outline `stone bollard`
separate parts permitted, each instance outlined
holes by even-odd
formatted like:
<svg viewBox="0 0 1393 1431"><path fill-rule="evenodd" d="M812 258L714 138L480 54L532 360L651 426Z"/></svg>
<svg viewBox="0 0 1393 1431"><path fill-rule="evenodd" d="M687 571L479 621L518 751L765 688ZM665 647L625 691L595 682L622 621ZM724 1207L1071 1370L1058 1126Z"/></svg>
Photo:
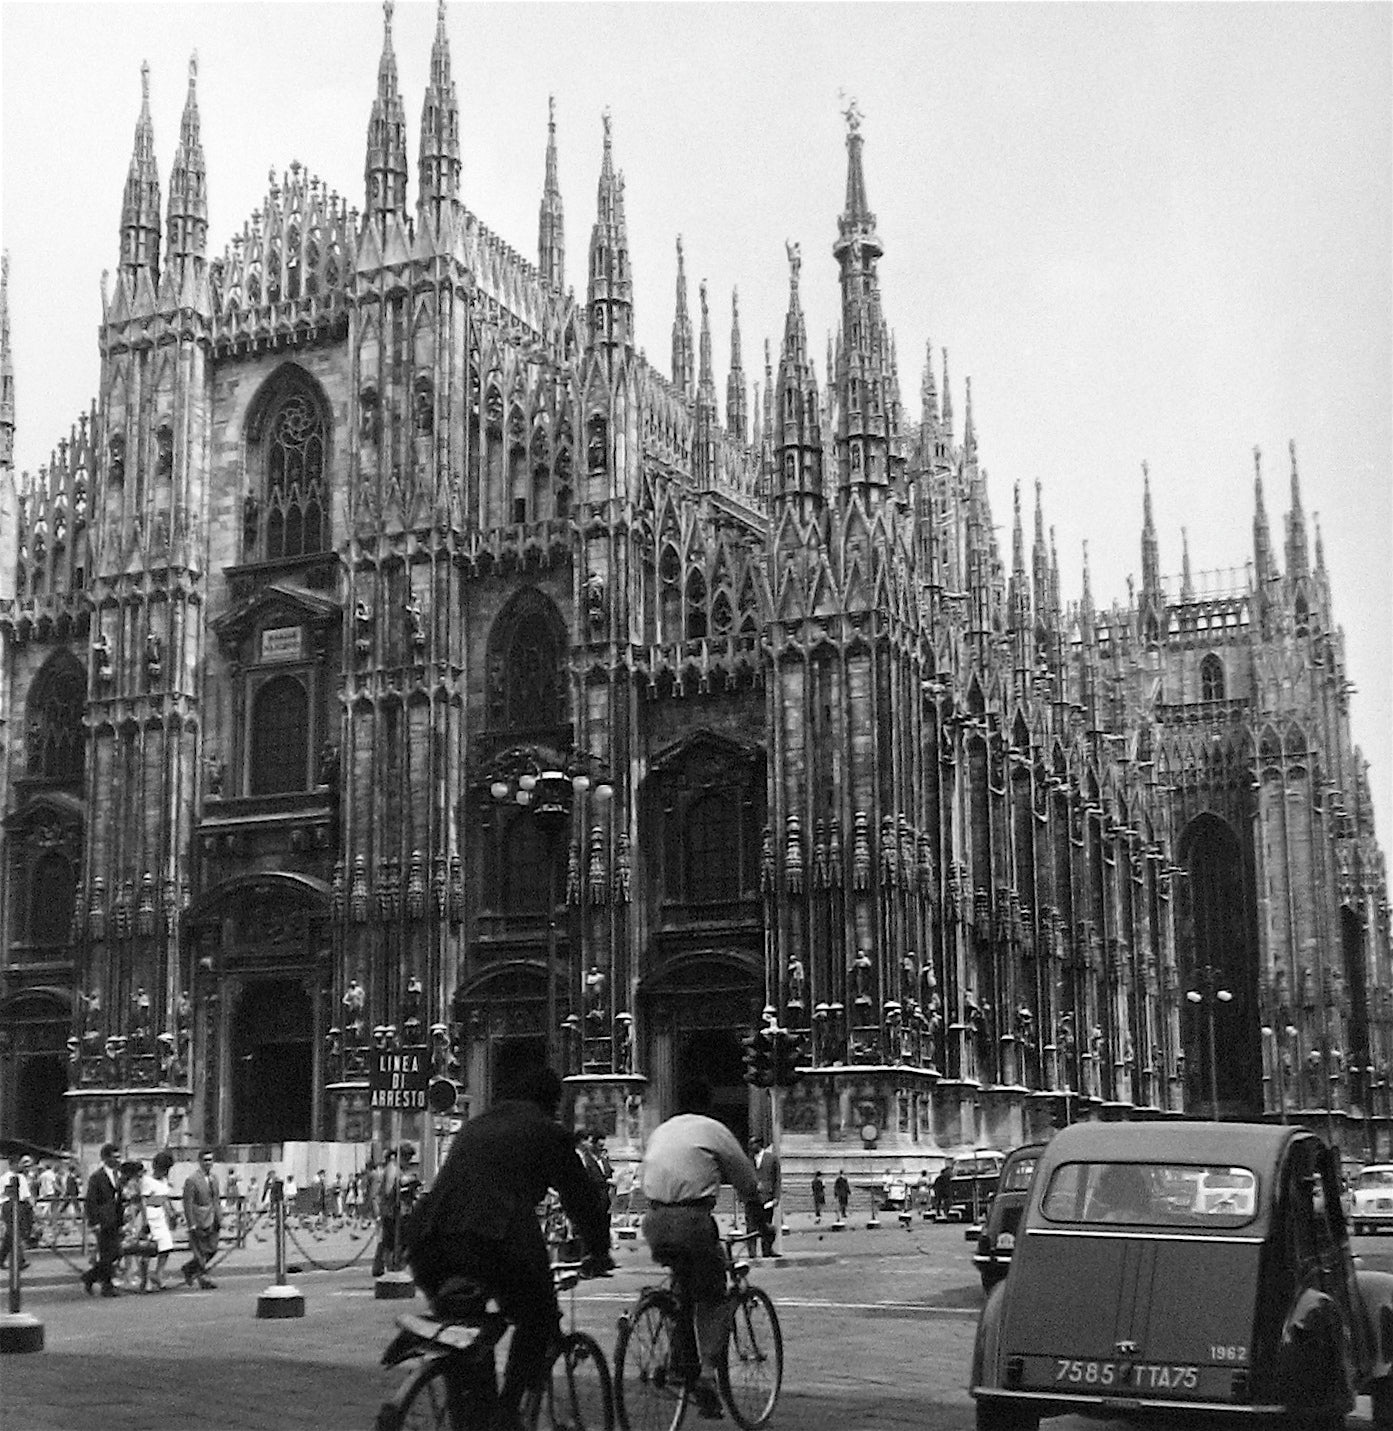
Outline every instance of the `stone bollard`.
<svg viewBox="0 0 1393 1431"><path fill-rule="evenodd" d="M8 1312L0 1318L0 1354L37 1352L44 1348L44 1324L21 1309L21 1265L25 1258L25 1248L21 1233L20 1177L18 1173L11 1173L9 1180L8 1214L10 1222L10 1242L8 1288Z"/></svg>

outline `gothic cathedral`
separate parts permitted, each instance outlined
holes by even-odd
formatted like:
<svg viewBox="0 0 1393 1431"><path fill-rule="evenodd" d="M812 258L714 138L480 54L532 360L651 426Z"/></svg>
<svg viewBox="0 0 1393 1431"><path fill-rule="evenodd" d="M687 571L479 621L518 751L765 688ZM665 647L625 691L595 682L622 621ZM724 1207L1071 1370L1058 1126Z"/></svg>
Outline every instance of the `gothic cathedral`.
<svg viewBox="0 0 1393 1431"><path fill-rule="evenodd" d="M733 294L730 372L719 404L705 285L693 325L679 240L670 376L637 352L623 181L607 116L585 270L570 291L552 116L535 262L503 243L461 201L458 113L442 4L421 117L414 206L389 11L367 134L363 212L293 164L218 258L210 256L195 65L163 210L146 87L122 203L119 268L104 289L96 402L35 476L14 474L15 381L6 325L0 416L0 1130L56 1147L372 1139L384 1131L368 1090L374 1052L414 1046L477 1112L525 1061L550 1055L570 1079L576 1113L633 1156L688 1070L711 1077L721 1113L743 1133L767 1115L741 1082L741 1037L767 1017L804 1033L803 1072L786 1105L788 1151L934 1156L973 1144L1009 1145L1067 1118L1206 1114L1311 1120L1355 1148L1388 1152L1393 1119L1393 1000L1388 893L1318 529L1309 539L1293 445L1283 543L1273 543L1256 453L1252 556L1230 587L1162 578L1148 481L1141 516L1141 582L1124 604L1094 605L1085 553L1080 599L1067 601L1037 487L1030 542L1017 488L1011 552L997 546L968 385L958 432L946 356L927 355L917 414L903 402L854 107L847 113L845 206L830 237L842 308L820 384L801 311L802 254L790 247L786 326L750 397Z"/></svg>

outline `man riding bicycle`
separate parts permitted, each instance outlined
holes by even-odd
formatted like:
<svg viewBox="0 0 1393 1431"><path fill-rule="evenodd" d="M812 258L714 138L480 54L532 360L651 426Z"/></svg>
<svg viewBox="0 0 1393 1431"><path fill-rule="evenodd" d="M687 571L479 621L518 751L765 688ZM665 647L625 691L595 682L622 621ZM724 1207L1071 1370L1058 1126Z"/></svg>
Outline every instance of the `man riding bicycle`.
<svg viewBox="0 0 1393 1431"><path fill-rule="evenodd" d="M646 1143L641 1183L648 1205L642 1229L655 1261L672 1266L679 1296L690 1300L696 1322L696 1348L691 1347L692 1327L684 1317L681 1328L687 1362L700 1367L690 1394L700 1416L715 1420L722 1415L714 1371L729 1334L725 1259L713 1213L722 1182L729 1182L745 1201L750 1228L763 1226L764 1214L756 1172L729 1128L709 1116L712 1089L702 1078L692 1078L677 1088L679 1114L659 1125Z"/></svg>
<svg viewBox="0 0 1393 1431"><path fill-rule="evenodd" d="M441 1314L449 1316L451 1287L462 1279L480 1284L495 1298L514 1330L498 1404L496 1425L503 1431L521 1427L520 1408L524 1394L544 1378L550 1346L558 1333L560 1317L545 1240L535 1212L550 1186L560 1195L565 1211L591 1249L596 1272L613 1267L605 1240L605 1214L567 1133L556 1120L562 1093L561 1079L552 1069L539 1067L522 1074L499 1102L463 1126L409 1230L409 1260L415 1279ZM460 1425L465 1387L450 1385L452 1414Z"/></svg>

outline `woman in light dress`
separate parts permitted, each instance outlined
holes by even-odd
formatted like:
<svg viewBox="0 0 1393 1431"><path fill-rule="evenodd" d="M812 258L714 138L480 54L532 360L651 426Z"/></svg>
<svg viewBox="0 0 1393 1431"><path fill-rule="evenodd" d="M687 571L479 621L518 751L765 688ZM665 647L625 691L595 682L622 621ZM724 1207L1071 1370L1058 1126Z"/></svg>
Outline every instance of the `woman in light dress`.
<svg viewBox="0 0 1393 1431"><path fill-rule="evenodd" d="M148 1284L150 1290L159 1291L164 1289L163 1274L170 1253L174 1247L173 1228L173 1189L168 1177L174 1162L172 1153L162 1150L153 1157L151 1171L142 1178L140 1190L148 1236L154 1242L156 1250L156 1265ZM141 1287L145 1290L149 1269L149 1258L142 1258Z"/></svg>

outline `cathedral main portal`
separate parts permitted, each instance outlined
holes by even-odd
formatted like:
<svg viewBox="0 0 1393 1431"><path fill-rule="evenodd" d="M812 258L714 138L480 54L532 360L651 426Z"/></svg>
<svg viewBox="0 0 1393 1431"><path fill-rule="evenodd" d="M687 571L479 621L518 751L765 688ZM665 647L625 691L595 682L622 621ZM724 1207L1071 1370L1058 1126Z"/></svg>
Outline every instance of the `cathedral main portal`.
<svg viewBox="0 0 1393 1431"><path fill-rule="evenodd" d="M741 955L691 954L669 961L639 988L647 1037L643 1067L649 1078L650 1118L656 1122L675 1113L677 1087L686 1076L700 1075L713 1086L713 1113L744 1141L753 1128L762 1128L743 1077L743 1037L760 1023L762 984L759 970Z"/></svg>
<svg viewBox="0 0 1393 1431"><path fill-rule="evenodd" d="M313 1079L313 1031L311 1001L299 981L291 979L251 980L236 1003L231 1039L233 1098L233 1142L263 1144L308 1140L312 1137Z"/></svg>

